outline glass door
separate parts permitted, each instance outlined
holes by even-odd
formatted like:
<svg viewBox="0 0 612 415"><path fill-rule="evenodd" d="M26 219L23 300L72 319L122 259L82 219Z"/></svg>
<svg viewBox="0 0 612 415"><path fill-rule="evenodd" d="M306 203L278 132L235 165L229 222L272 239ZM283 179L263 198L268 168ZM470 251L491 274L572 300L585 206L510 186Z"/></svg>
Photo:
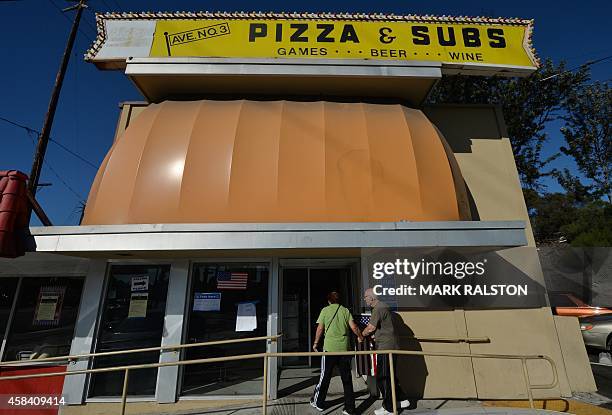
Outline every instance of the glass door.
<svg viewBox="0 0 612 415"><path fill-rule="evenodd" d="M113 265L110 270L106 294L95 351L99 352L156 347L161 345L170 267L169 265ZM124 371L92 374L89 392L89 397L112 396L120 396L122 390ZM154 395L157 377L157 368L133 370L129 375L128 388L128 395L145 396ZM98 368L125 365L152 363L159 362L160 352L151 352L99 357L94 359L93 367Z"/></svg>
<svg viewBox="0 0 612 415"><path fill-rule="evenodd" d="M348 308L352 311L353 300L352 267L296 267L296 268L282 268L282 352L310 351L313 343L317 325L316 321L322 308L328 305L327 300L327 294L332 291L338 292L341 297L341 304ZM303 366L318 367L320 363L320 357L284 357L282 361L282 367L296 367Z"/></svg>
<svg viewBox="0 0 612 415"><path fill-rule="evenodd" d="M310 322L312 337L310 344L314 342L315 331L317 326L317 320L321 310L328 305L327 296L329 292L335 291L340 294L340 303L352 312L352 305L350 301L351 296L349 291L351 279L351 268L309 268L310 296ZM311 367L320 367L321 363L321 358L316 356L312 356L310 362ZM322 351L324 338L323 337L319 346Z"/></svg>
<svg viewBox="0 0 612 415"><path fill-rule="evenodd" d="M187 343L195 343L240 339L266 336L268 316L268 294L269 264L263 263L226 262L228 263L197 263L193 264L188 312ZM188 365L183 367L181 395L262 395L263 358ZM184 351L183 358L188 360L262 353L266 351L266 341L242 342L189 348Z"/></svg>
<svg viewBox="0 0 612 415"><path fill-rule="evenodd" d="M282 295L282 351L285 352L291 352L308 351L311 345L310 341L309 296L308 268L291 268L283 270ZM284 357L282 360L282 366L309 366L310 362L309 357L305 356L303 357Z"/></svg>

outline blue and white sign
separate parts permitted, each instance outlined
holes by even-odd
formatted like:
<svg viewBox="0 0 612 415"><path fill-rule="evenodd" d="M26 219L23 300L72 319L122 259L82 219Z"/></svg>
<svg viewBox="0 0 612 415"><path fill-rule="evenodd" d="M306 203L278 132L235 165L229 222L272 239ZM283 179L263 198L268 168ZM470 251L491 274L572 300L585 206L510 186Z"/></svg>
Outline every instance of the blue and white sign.
<svg viewBox="0 0 612 415"><path fill-rule="evenodd" d="M221 299L221 293L208 293L196 292L194 295L193 311L220 311Z"/></svg>

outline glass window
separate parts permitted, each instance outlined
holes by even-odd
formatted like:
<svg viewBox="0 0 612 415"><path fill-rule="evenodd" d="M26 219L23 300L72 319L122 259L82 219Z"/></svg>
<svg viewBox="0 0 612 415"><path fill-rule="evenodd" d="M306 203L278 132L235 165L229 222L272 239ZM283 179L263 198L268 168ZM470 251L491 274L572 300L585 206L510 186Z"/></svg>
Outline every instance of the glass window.
<svg viewBox="0 0 612 415"><path fill-rule="evenodd" d="M3 357L3 361L40 359L47 357L63 356L69 354L79 307L84 278L57 278L23 278L19 292L13 320L10 327Z"/></svg>
<svg viewBox="0 0 612 415"><path fill-rule="evenodd" d="M15 296L19 278L15 277L16 278L0 278L0 338L3 337L7 327L11 309L14 301Z"/></svg>
<svg viewBox="0 0 612 415"><path fill-rule="evenodd" d="M169 265L115 265L111 267L106 295L95 351L100 352L156 347L161 345L170 267ZM92 375L88 396L121 396L124 371ZM157 368L131 370L128 383L128 394L140 396L154 395L157 375ZM94 368L158 362L160 353L156 352L137 353L94 358Z"/></svg>
<svg viewBox="0 0 612 415"><path fill-rule="evenodd" d="M189 319L187 335L187 342L191 343L265 336L267 332L268 298L268 283L269 267L265 264L231 263L221 264L194 264L189 303ZM262 394L263 359L253 359L218 363L184 366L182 388L182 395L237 395ZM266 341L213 346L206 346L184 350L184 359L194 359L266 352Z"/></svg>

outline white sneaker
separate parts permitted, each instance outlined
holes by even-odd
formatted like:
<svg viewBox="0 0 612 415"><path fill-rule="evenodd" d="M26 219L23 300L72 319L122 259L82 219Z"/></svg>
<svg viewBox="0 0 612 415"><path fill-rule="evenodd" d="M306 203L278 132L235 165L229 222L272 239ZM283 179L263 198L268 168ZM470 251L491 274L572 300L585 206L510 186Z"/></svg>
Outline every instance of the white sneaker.
<svg viewBox="0 0 612 415"><path fill-rule="evenodd" d="M324 409L320 407L319 408L314 400L310 400L310 405L317 410L321 412L325 410Z"/></svg>
<svg viewBox="0 0 612 415"><path fill-rule="evenodd" d="M375 415L393 415L393 413L388 411L383 407L379 408L374 411Z"/></svg>
<svg viewBox="0 0 612 415"><path fill-rule="evenodd" d="M408 408L410 405L410 401L408 400L402 400L400 403L400 407L403 409Z"/></svg>

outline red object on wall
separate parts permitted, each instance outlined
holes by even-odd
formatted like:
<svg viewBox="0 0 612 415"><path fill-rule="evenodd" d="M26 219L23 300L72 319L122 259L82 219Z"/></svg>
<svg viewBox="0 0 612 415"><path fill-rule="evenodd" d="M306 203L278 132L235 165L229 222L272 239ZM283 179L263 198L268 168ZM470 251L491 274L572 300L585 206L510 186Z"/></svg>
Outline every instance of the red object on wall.
<svg viewBox="0 0 612 415"><path fill-rule="evenodd" d="M54 376L50 377L43 377L4 381L0 380L0 396L2 396L2 402L0 408L0 414L5 415L54 415L58 414L59 406L29 408L19 407L15 409L10 409L6 402L9 397L28 396L38 396L47 398L54 397L59 401L61 398L64 380L64 376ZM0 377L59 372L66 372L66 366L27 367L0 368Z"/></svg>
<svg viewBox="0 0 612 415"><path fill-rule="evenodd" d="M13 258L24 255L25 251L23 241L18 232L28 228L28 207L27 188L26 183L28 178L25 174L15 170L0 170L0 257L4 257Z"/></svg>

